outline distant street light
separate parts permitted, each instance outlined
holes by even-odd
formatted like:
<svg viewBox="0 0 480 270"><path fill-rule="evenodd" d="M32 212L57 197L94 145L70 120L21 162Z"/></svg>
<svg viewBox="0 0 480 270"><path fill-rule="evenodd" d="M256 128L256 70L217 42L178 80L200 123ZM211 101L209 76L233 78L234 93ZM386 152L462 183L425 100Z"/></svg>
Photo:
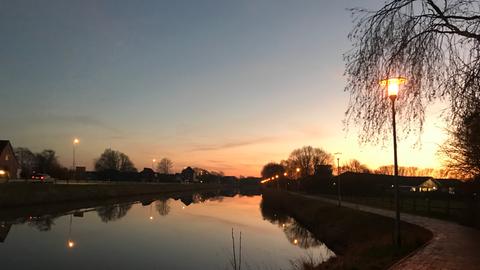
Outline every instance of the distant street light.
<svg viewBox="0 0 480 270"><path fill-rule="evenodd" d="M333 154L337 157L337 186L338 202L338 206L341 206L341 201L342 201L341 197L340 182L340 167L339 163L341 152L337 152Z"/></svg>
<svg viewBox="0 0 480 270"><path fill-rule="evenodd" d="M154 167L156 161L155 157L153 160L152 158L152 170L155 170Z"/></svg>
<svg viewBox="0 0 480 270"><path fill-rule="evenodd" d="M73 157L72 161L73 177L74 181L76 178L76 158L75 154L76 155L75 151L76 149L76 145L78 145L80 141L78 140L80 139L76 138L73 141Z"/></svg>
<svg viewBox="0 0 480 270"><path fill-rule="evenodd" d="M380 81L380 85L387 88L387 94L391 101L392 115L393 136L394 156L394 170L395 202L395 239L395 243L398 248L401 244L400 225L400 216L399 193L398 167L397 156L397 152L396 129L396 118L395 102L397 98L400 86L401 85L406 83L406 79L401 77L391 78L385 79Z"/></svg>
<svg viewBox="0 0 480 270"><path fill-rule="evenodd" d="M296 178L297 182L296 180L297 184L297 192L300 192L300 173L301 169L297 167L296 170L297 180Z"/></svg>

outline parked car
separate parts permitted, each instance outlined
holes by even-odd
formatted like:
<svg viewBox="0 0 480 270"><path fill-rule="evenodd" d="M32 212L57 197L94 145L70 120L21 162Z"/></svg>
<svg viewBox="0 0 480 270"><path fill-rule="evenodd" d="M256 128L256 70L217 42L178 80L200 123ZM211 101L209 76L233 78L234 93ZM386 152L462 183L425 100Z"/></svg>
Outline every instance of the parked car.
<svg viewBox="0 0 480 270"><path fill-rule="evenodd" d="M33 182L48 183L53 183L54 181L54 179L50 176L47 174L35 173L37 174L32 175L31 179L32 179Z"/></svg>

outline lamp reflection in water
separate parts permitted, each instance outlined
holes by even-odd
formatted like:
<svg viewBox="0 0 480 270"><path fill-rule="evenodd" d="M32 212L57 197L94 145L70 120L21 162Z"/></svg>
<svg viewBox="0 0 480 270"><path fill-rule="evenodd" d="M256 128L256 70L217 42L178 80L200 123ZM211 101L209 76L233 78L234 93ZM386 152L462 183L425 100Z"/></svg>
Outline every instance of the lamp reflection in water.
<svg viewBox="0 0 480 270"><path fill-rule="evenodd" d="M74 215L70 214L69 226L69 230L68 237L67 246L69 249L73 249L75 246L75 242L73 241L71 237L72 229L72 220L73 216Z"/></svg>
<svg viewBox="0 0 480 270"><path fill-rule="evenodd" d="M150 204L149 215L149 220L153 220L154 218L152 214L152 206L154 205Z"/></svg>

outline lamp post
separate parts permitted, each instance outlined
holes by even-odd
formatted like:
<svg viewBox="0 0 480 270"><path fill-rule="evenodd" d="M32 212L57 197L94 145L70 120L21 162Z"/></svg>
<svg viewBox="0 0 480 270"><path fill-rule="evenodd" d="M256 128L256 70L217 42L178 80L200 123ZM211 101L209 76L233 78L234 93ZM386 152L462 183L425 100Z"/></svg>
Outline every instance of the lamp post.
<svg viewBox="0 0 480 270"><path fill-rule="evenodd" d="M72 161L73 177L74 181L76 177L76 161L75 157L76 158L75 154L76 146L80 142L78 138L75 138L73 141L73 157Z"/></svg>
<svg viewBox="0 0 480 270"><path fill-rule="evenodd" d="M333 154L337 157L337 184L338 202L338 206L341 206L341 202L342 200L341 196L340 183L340 168L339 163L341 152L337 152Z"/></svg>
<svg viewBox="0 0 480 270"><path fill-rule="evenodd" d="M154 159L156 158L152 159L152 170L156 171L155 170L154 165L155 165L156 159Z"/></svg>
<svg viewBox="0 0 480 270"><path fill-rule="evenodd" d="M401 85L406 83L406 79L401 77L391 78L385 79L380 81L380 85L387 88L387 94L391 101L392 119L393 136L394 158L394 182L395 192L394 190L395 198L395 234L394 238L396 247L400 247L401 243L400 224L399 186L398 172L397 151L396 128L396 118L395 102L397 98L400 86Z"/></svg>
<svg viewBox="0 0 480 270"><path fill-rule="evenodd" d="M297 192L300 192L300 172L301 170L298 166L296 169L296 178L297 188Z"/></svg>

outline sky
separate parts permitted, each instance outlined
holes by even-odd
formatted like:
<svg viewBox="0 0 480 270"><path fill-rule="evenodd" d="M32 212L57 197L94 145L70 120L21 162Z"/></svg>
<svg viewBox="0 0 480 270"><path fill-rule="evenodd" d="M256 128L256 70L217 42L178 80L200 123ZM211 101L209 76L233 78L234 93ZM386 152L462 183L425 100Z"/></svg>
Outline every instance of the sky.
<svg viewBox="0 0 480 270"><path fill-rule="evenodd" d="M92 169L94 161L106 147L128 154L138 169L152 166L152 159L171 158L177 172L186 166L195 166L232 175L258 176L264 163L286 159L293 149L308 145L322 148L332 153L341 152L341 163L354 157L372 168L392 163L392 146L387 141L381 145L360 145L355 126L345 129L344 114L348 106L349 94L344 92L345 83L343 54L352 48L347 36L353 25L349 7L379 8L383 2L378 0L298 1L265 0L237 1L210 0L142 1L62 1L6 1L0 0L0 121L1 139L9 139L15 147L27 147L34 151L54 148L64 166L72 166L73 138L80 138L76 150L76 164ZM420 146L415 146L416 137L399 139L399 164L403 166L438 167L442 162L436 154L437 148L446 138L444 122L439 116L443 107L439 105L430 108Z"/></svg>

